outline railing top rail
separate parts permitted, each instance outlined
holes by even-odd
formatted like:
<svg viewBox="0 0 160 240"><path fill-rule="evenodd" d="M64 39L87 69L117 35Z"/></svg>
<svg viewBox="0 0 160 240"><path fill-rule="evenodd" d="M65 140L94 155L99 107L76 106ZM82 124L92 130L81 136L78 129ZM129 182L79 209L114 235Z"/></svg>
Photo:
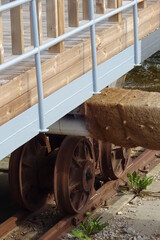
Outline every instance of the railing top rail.
<svg viewBox="0 0 160 240"><path fill-rule="evenodd" d="M8 3L5 4L0 6L0 13L4 12L5 11L9 10L18 6L31 2L33 0L18 0Z"/></svg>
<svg viewBox="0 0 160 240"><path fill-rule="evenodd" d="M97 18L92 20L88 20L88 22L83 25L76 28L55 38L54 38L48 42L43 44L38 47L40 48L35 48L15 58L4 63L0 64L0 71L1 71L13 65L18 63L23 60L35 54L39 51L42 51L53 46L70 37L84 30L85 30L93 25L101 22L115 15L128 9L133 7L136 4L140 2L140 0L133 0L133 1L112 11L104 14L101 16ZM29 2L34 1L32 0L16 0L16 1L0 6L0 12L4 11Z"/></svg>

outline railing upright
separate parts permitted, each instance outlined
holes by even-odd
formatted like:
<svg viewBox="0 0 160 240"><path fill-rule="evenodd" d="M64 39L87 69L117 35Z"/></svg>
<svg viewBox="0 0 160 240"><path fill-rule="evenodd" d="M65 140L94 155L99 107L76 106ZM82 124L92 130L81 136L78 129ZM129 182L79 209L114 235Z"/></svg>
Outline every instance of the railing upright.
<svg viewBox="0 0 160 240"><path fill-rule="evenodd" d="M78 27L79 25L79 0L68 0L68 22L70 27Z"/></svg>
<svg viewBox="0 0 160 240"><path fill-rule="evenodd" d="M122 0L108 0L108 8L114 8L112 9L117 8L118 8L122 6ZM109 17L109 21L114 22L119 22L119 24L122 20L122 12L119 13L115 15L110 18Z"/></svg>
<svg viewBox="0 0 160 240"><path fill-rule="evenodd" d="M12 47L12 54L15 55L20 55L24 53L24 36L23 19L23 12L22 5L21 5L11 9L10 8L11 18L11 29ZM16 0L10 0L10 2L14 1Z"/></svg>
<svg viewBox="0 0 160 240"><path fill-rule="evenodd" d="M95 26L95 22L91 25L90 30L91 42L92 58L92 71L93 87L93 94L97 94L99 93L98 89L97 80L98 80L97 73L97 58L96 43L96 39ZM89 4L89 15L90 21L94 21L94 0L88 0Z"/></svg>
<svg viewBox="0 0 160 240"><path fill-rule="evenodd" d="M42 4L41 0L36 0L37 16L38 27L39 41L40 46L43 42L43 36L42 21ZM35 44L33 42L32 24L31 25L31 45ZM32 22L32 17L30 12L30 21Z"/></svg>
<svg viewBox="0 0 160 240"><path fill-rule="evenodd" d="M106 0L96 0L96 13L100 14L104 14L106 9L106 5L105 7L106 3Z"/></svg>
<svg viewBox="0 0 160 240"><path fill-rule="evenodd" d="M133 7L133 14L134 30L134 58L135 66L138 66L139 64L138 48L138 39L139 41L138 36L138 7L137 0L135 0L136 3Z"/></svg>
<svg viewBox="0 0 160 240"><path fill-rule="evenodd" d="M3 32L2 19L2 15L0 12L0 63L1 65L4 61L4 53L3 38ZM0 6L1 4L1 0L0 1Z"/></svg>
<svg viewBox="0 0 160 240"><path fill-rule="evenodd" d="M38 50L38 51L35 55L36 74L37 81L38 99L38 103L39 121L39 131L41 132L45 132L47 131L45 127L44 116L44 104L43 87L42 77L41 66L41 62L39 44L38 26L37 16L36 5L36 0L32 0L31 3L31 7L32 25L33 40L34 44L34 48L37 48Z"/></svg>

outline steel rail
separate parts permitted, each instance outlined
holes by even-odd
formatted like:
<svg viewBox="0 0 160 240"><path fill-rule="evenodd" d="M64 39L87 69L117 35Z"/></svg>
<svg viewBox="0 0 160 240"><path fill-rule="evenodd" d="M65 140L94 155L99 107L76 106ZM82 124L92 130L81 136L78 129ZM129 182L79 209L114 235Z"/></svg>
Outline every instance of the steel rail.
<svg viewBox="0 0 160 240"><path fill-rule="evenodd" d="M7 11L11 9L21 5L26 4L32 1L33 0L15 0L17 1L13 1L9 3L7 3L5 4L0 6L0 13L5 12L3 11Z"/></svg>

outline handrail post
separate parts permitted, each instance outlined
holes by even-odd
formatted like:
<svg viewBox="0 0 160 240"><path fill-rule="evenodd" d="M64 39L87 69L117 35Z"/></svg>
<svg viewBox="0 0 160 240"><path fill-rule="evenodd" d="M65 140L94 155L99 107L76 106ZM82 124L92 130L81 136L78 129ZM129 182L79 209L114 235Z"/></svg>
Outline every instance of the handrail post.
<svg viewBox="0 0 160 240"><path fill-rule="evenodd" d="M43 37L42 22L42 5L41 0L36 0L37 17L38 30L39 36L39 44L41 45L43 42ZM34 45L33 40L33 36L32 23L30 29L31 33L31 45ZM32 22L32 17L30 12L30 21Z"/></svg>
<svg viewBox="0 0 160 240"><path fill-rule="evenodd" d="M137 0L135 0L135 3L133 7L133 14L134 30L134 60L135 66L139 66L140 65L139 63L139 59L138 52L139 54L138 49L138 40L139 42L138 35L138 11L137 4Z"/></svg>
<svg viewBox="0 0 160 240"><path fill-rule="evenodd" d="M92 70L93 86L93 94L99 94L100 92L98 91L97 80L97 56L96 45L95 28L95 23L93 23L90 28L91 43L92 55ZM94 1L92 0L88 0L89 2L89 19L90 21L94 21Z"/></svg>
<svg viewBox="0 0 160 240"><path fill-rule="evenodd" d="M44 117L44 105L43 88L42 78L41 69L41 63L40 54L40 50L35 54L35 58L36 72L37 83L38 97L38 102L39 120L40 132L45 132L48 130L45 128ZM38 28L37 15L36 4L36 0L32 0L31 3L31 8L32 24L33 38L34 48L38 48L39 50L39 39Z"/></svg>

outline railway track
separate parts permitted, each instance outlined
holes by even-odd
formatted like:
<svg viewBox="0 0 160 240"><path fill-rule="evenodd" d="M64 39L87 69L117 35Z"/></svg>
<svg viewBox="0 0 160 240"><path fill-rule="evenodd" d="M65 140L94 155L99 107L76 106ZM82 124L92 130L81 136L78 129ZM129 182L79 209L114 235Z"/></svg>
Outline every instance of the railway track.
<svg viewBox="0 0 160 240"><path fill-rule="evenodd" d="M44 240L57 239L70 229L71 229L73 225L75 226L81 222L84 218L86 210L91 212L103 204L112 196L116 194L117 190L118 187L121 181L120 179L117 179L115 180L108 181L92 193L93 196L90 199L87 205L83 209L80 213L63 215L59 221L47 231L39 238L39 237L36 239ZM128 172L132 172L138 169L144 168L146 166L151 163L153 163L156 158L156 155L157 151L147 150L146 150L133 160L133 163L128 165L128 166L123 173L121 177L122 179L126 180L126 173ZM0 238L2 239L3 238L18 225L20 225L24 219L29 218L28 214L32 216L39 213L35 213L29 214L26 212L20 213L8 219L0 225Z"/></svg>

